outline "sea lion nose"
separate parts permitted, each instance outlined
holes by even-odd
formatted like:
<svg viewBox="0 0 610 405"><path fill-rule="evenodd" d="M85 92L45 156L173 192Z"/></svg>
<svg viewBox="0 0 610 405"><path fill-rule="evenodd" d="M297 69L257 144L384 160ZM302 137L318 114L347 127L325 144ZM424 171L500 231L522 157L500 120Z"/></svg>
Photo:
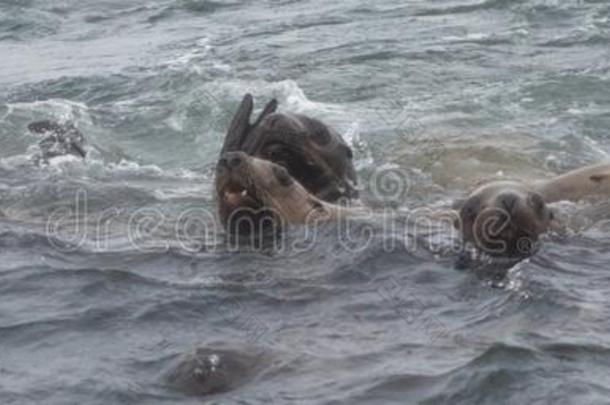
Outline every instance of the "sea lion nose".
<svg viewBox="0 0 610 405"><path fill-rule="evenodd" d="M244 160L242 154L237 152L228 152L230 153L225 153L219 160L219 165L221 165L230 168L235 168L242 164Z"/></svg>
<svg viewBox="0 0 610 405"><path fill-rule="evenodd" d="M505 209L508 213L514 213L515 208L516 209L519 197L517 195L510 193L506 193L508 194L502 194L498 199L501 208Z"/></svg>

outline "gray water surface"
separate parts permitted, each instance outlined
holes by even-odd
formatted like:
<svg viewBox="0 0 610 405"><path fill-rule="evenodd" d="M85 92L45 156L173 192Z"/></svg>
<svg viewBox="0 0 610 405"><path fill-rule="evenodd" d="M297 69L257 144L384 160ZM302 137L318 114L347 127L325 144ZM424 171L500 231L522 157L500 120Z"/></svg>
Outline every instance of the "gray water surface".
<svg viewBox="0 0 610 405"><path fill-rule="evenodd" d="M244 93L253 92L258 109L275 96L283 109L316 116L339 130L353 146L363 189L369 190L377 172L389 167L405 175L387 191L404 212L421 207L446 207L479 179L494 176L542 178L587 164L610 160L610 4L605 1L539 0L329 1L82 0L4 0L0 2L0 246L0 396L2 404L548 404L610 404L610 240L609 211L584 204L559 204L559 212L570 219L566 231L545 236L539 253L511 267L501 282L456 269L451 239L442 226L417 236L418 246L405 246L405 233L385 230L377 221L345 244L332 225L322 228L307 249L298 248L304 229L287 229L283 248L233 251L219 228L204 236L200 231L214 223L213 169L230 117ZM87 135L89 152L87 161L61 157L40 168L32 163L38 138L27 132L27 123L39 119L71 120Z"/></svg>

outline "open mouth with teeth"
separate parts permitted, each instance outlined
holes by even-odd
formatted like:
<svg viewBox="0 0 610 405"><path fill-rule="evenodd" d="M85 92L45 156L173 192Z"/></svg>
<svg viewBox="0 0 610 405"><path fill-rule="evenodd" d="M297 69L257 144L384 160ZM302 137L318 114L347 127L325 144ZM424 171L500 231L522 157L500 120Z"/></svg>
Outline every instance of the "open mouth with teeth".
<svg viewBox="0 0 610 405"><path fill-rule="evenodd" d="M242 204L249 196L247 188L240 184L234 183L226 186L223 191L223 200L228 204L234 207L242 205Z"/></svg>
<svg viewBox="0 0 610 405"><path fill-rule="evenodd" d="M244 207L257 208L261 207L263 205L257 195L255 190L243 181L233 179L229 179L220 189L220 195L224 202L225 203L232 208Z"/></svg>
<svg viewBox="0 0 610 405"><path fill-rule="evenodd" d="M219 213L221 221L227 228L229 233L246 235L266 230L270 223L274 223L274 216L272 212L267 210L264 202L259 195L256 186L246 173L240 172L235 173L221 168L217 176L217 197L219 200Z"/></svg>

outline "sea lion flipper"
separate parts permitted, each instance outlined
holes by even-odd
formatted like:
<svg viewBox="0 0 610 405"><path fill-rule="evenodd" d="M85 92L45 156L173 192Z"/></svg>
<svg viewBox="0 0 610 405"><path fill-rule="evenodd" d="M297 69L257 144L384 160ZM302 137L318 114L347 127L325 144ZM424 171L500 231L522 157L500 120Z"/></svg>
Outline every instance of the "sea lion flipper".
<svg viewBox="0 0 610 405"><path fill-rule="evenodd" d="M84 148L85 137L71 121L60 123L50 120L41 120L33 122L28 125L28 130L34 133L42 135L42 138L38 144L41 154L40 159L47 162L49 158L62 155L71 154L84 158L86 157L86 152Z"/></svg>
<svg viewBox="0 0 610 405"><path fill-rule="evenodd" d="M230 124L221 152L221 154L230 151L239 150L250 128L250 119L253 109L253 98L251 94L247 93L243 98Z"/></svg>
<svg viewBox="0 0 610 405"><path fill-rule="evenodd" d="M79 155L83 158L87 157L86 156L86 152L82 145L74 142L72 142L71 145L72 149Z"/></svg>
<svg viewBox="0 0 610 405"><path fill-rule="evenodd" d="M34 122L28 124L28 130L33 133L42 134L48 132L54 132L58 133L65 132L64 127L54 121L48 120L43 120Z"/></svg>
<svg viewBox="0 0 610 405"><path fill-rule="evenodd" d="M548 203L564 200L573 201L579 201L591 197L598 196L606 196L610 195L610 164L605 163L577 169L551 179L538 186L537 189Z"/></svg>

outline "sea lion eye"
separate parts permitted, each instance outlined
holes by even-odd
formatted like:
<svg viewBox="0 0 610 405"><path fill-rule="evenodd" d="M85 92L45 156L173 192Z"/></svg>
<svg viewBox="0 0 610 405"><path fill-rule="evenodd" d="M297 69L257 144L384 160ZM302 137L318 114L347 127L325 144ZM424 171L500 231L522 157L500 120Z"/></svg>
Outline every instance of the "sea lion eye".
<svg viewBox="0 0 610 405"><path fill-rule="evenodd" d="M293 181L293 179L290 175L286 169L280 166L274 166L273 168L273 172L280 185L286 187L291 185Z"/></svg>
<svg viewBox="0 0 610 405"><path fill-rule="evenodd" d="M538 194L532 194L529 198L529 202L532 207L537 213L541 213L544 209L545 207L545 203L542 197Z"/></svg>
<svg viewBox="0 0 610 405"><path fill-rule="evenodd" d="M280 157L282 153L282 148L279 146L273 146L266 149L265 154L268 158L272 159L276 159Z"/></svg>
<svg viewBox="0 0 610 405"><path fill-rule="evenodd" d="M279 145L275 145L266 149L265 154L266 158L271 161L275 163L283 164L289 162L293 159L291 151L289 149Z"/></svg>

